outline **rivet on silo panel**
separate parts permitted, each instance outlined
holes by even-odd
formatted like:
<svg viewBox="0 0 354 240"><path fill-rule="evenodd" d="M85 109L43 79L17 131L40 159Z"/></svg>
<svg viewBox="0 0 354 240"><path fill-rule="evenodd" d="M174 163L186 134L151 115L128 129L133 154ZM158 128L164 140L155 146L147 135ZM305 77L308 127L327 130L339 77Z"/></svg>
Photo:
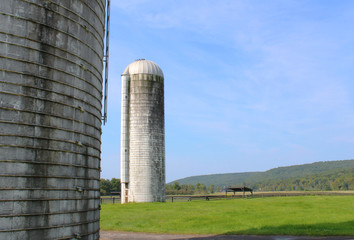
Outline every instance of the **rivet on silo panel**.
<svg viewBox="0 0 354 240"><path fill-rule="evenodd" d="M84 145L80 142L82 141L77 141L76 144L81 147Z"/></svg>
<svg viewBox="0 0 354 240"><path fill-rule="evenodd" d="M50 3L51 3L51 0L45 0L45 2L43 4L44 8L48 8Z"/></svg>
<svg viewBox="0 0 354 240"><path fill-rule="evenodd" d="M83 27L88 33L89 31L89 30L87 26L85 25L83 25Z"/></svg>
<svg viewBox="0 0 354 240"><path fill-rule="evenodd" d="M87 70L87 69L84 64L80 64L80 66L83 70Z"/></svg>
<svg viewBox="0 0 354 240"><path fill-rule="evenodd" d="M78 186L77 185L76 190L79 192L83 192L83 188Z"/></svg>
<svg viewBox="0 0 354 240"><path fill-rule="evenodd" d="M78 108L81 112L85 112L84 108L82 106L78 106Z"/></svg>
<svg viewBox="0 0 354 240"><path fill-rule="evenodd" d="M81 234L79 233L75 233L74 236L75 239L81 239Z"/></svg>

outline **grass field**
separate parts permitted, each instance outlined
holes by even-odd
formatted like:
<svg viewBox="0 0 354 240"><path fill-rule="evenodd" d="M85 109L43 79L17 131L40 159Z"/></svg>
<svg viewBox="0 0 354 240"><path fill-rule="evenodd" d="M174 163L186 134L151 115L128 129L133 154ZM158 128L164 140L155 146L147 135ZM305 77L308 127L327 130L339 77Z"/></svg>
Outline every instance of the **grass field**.
<svg viewBox="0 0 354 240"><path fill-rule="evenodd" d="M103 204L101 212L101 230L109 230L157 233L213 234L240 234L285 235L310 235L314 236L333 235L354 235L354 196L299 196L297 197L281 197L227 200L182 202L172 203L134 203L122 205L118 204Z"/></svg>

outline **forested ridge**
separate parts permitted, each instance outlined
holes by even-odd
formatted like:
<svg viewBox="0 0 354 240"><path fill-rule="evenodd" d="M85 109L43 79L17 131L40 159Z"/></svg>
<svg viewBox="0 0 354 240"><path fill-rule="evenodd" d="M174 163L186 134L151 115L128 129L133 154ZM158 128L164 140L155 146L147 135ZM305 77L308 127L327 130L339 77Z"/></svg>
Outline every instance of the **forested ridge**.
<svg viewBox="0 0 354 240"><path fill-rule="evenodd" d="M317 174L309 175L302 177L295 177L284 179L267 180L259 182L253 184L249 184L250 187L256 190L267 191L281 191L304 190L308 191L315 190L325 190L323 191L332 190L354 190L354 183L353 179L354 167L350 168L336 169Z"/></svg>
<svg viewBox="0 0 354 240"><path fill-rule="evenodd" d="M256 172L234 173L206 175L190 177L174 181L166 185L166 194L170 195L183 194L208 194L216 192L223 191L225 187L238 186L246 186L258 191L319 191L342 190L354 190L354 160L343 160L339 161L316 162L316 163L275 168L264 172ZM120 180L115 178L110 180L106 179L101 179L101 195L109 195L113 192L120 192Z"/></svg>
<svg viewBox="0 0 354 240"><path fill-rule="evenodd" d="M178 182L179 186L186 185L195 185L198 183L206 186L215 185L215 191L218 186L220 190L225 186L247 186L253 188L254 190L271 191L281 191L285 190L289 191L294 190L354 190L354 182L353 178L354 166L354 160L343 160L337 161L316 162L316 163L275 168L264 172L256 172L234 173L218 174L195 176L177 180L168 184L172 186L174 182Z"/></svg>

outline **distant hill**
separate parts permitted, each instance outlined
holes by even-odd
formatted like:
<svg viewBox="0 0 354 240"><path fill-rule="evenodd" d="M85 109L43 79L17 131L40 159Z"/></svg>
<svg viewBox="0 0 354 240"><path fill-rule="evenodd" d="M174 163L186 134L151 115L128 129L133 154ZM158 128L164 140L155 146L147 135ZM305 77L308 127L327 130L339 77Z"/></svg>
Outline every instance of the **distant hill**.
<svg viewBox="0 0 354 240"><path fill-rule="evenodd" d="M180 185L185 184L190 184L194 185L198 183L202 183L208 186L212 184L216 187L231 186L239 186L244 185L256 188L264 186L267 183L271 183L275 186L281 184L291 181L297 181L300 179L307 181L311 184L311 181L315 181L324 177L330 178L332 176L340 176L344 174L348 180L353 181L354 160L341 160L339 161L333 161L317 162L310 164L298 165L274 168L264 172L255 172L233 173L217 174L194 176L176 180L170 183L177 181Z"/></svg>

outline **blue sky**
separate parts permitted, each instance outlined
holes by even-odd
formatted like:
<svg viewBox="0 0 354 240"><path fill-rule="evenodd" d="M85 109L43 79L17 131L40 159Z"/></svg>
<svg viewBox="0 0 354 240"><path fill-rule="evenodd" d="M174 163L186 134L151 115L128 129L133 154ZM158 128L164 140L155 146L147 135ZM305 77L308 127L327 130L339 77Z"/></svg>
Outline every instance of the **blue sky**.
<svg viewBox="0 0 354 240"><path fill-rule="evenodd" d="M166 175L167 182L193 175L233 172L262 171L277 167L322 161L350 159L354 157L354 1L298 0L267 0L240 1L234 0L199 0L189 1L185 0L125 1L112 0L111 21L108 123L103 127L102 144L102 178L120 178L120 76L127 65L137 59L143 58L154 61L163 69L165 79Z"/></svg>

